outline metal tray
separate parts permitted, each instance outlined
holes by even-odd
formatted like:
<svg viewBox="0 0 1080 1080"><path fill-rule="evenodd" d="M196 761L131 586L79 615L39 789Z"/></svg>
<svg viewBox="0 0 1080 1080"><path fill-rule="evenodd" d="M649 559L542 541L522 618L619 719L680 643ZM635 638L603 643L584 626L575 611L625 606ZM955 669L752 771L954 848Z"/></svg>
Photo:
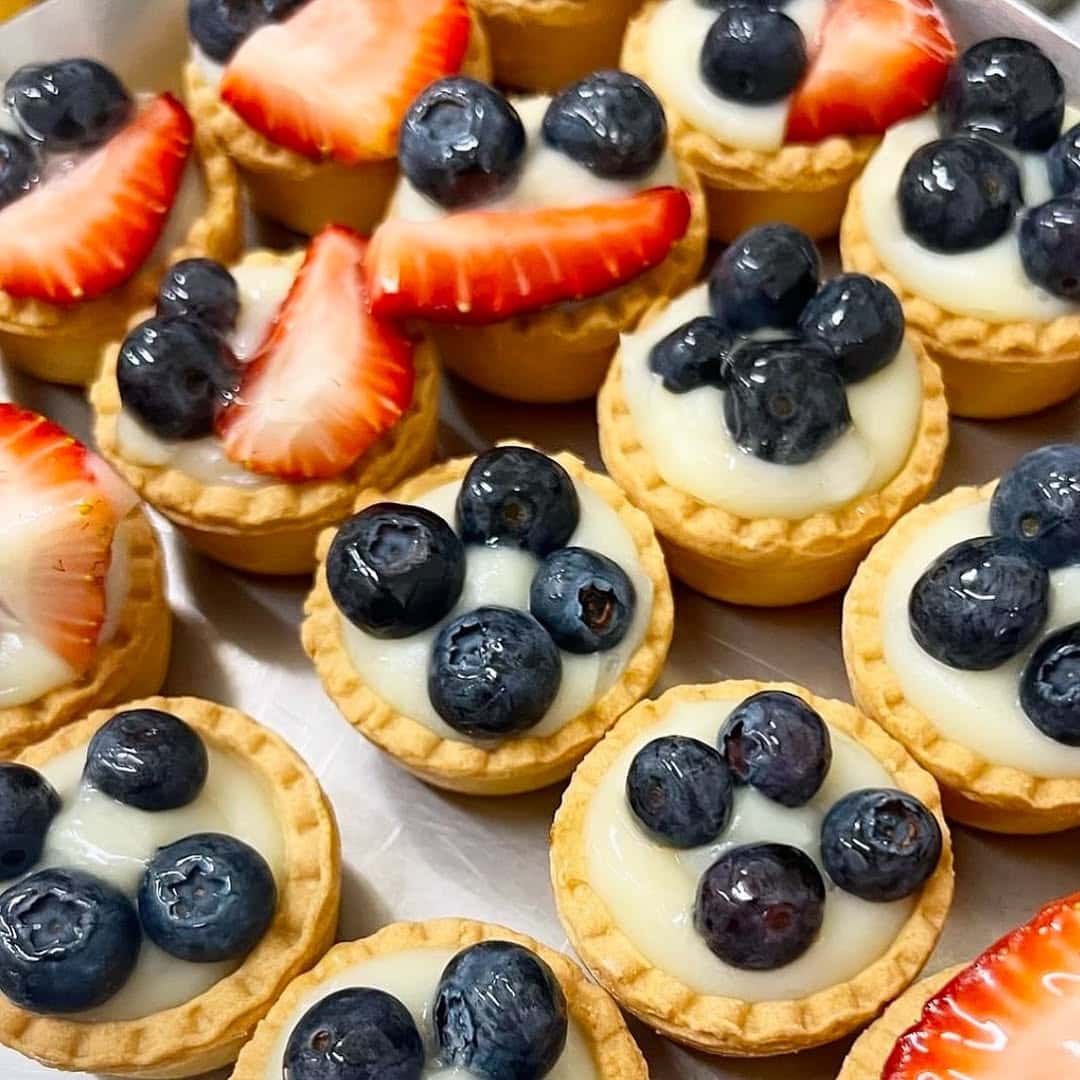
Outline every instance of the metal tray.
<svg viewBox="0 0 1080 1080"><path fill-rule="evenodd" d="M315 768L336 806L346 855L341 939L360 937L393 920L462 915L499 922L568 950L550 898L547 863L547 832L560 790L505 800L484 800L441 793L408 776L351 730L324 695L299 644L298 629L307 582L257 579L229 572L196 554L159 518L155 519L166 541L176 634L166 693L194 693L240 707L287 737ZM840 604L836 598L793 610L755 611L716 604L678 587L675 643L658 691L677 684L735 678L784 679L803 684L826 696L850 697L839 648ZM0 28L0 80L23 61L86 53L104 58L138 86L174 84L185 41L183 0L50 0ZM956 828L958 881L955 907L930 971L969 958L1048 899L1078 887L1074 835L1035 839L1007 838ZM477 450L502 437L522 437L553 450L567 447L599 466L592 406L528 407L497 401L456 383L444 395L441 451L445 456ZM1080 400L1032 418L998 424L956 423L942 488L991 479L1023 452L1047 441L1075 439L1080 428ZM846 1043L793 1057L754 1061L711 1060L684 1051L634 1024L656 1080L793 1080L831 1080L837 1073ZM1008 32L1036 40L1055 58L1080 97L1080 44L1016 0L941 0L963 40ZM0 393L46 413L85 436L88 409L79 395L0 372ZM0 1079L42 1080L50 1071L0 1048ZM1080 34L1080 14L1070 24Z"/></svg>

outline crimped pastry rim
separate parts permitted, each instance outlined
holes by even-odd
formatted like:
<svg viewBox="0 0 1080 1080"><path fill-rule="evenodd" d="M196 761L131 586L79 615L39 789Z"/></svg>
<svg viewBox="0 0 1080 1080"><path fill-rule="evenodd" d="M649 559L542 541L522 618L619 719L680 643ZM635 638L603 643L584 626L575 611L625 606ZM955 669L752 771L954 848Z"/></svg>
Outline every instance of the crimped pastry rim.
<svg viewBox="0 0 1080 1080"><path fill-rule="evenodd" d="M585 26L606 20L607 12L599 9L605 5L590 4L581 0L472 0L472 4L485 18L498 19L525 24L532 24L545 29ZM634 7L641 0L623 0L623 7ZM620 11L618 18L624 17Z"/></svg>
<svg viewBox="0 0 1080 1080"><path fill-rule="evenodd" d="M340 892L340 841L332 806L304 760L280 737L237 710L197 698L156 696L127 704L121 708L157 708L182 717L214 746L241 757L264 781L279 818L287 857L287 877L279 883L279 907L265 937L237 970L188 1003L136 1020L81 1023L59 1017L34 1016L0 996L0 1042L28 1056L64 1069L129 1075L189 1075L230 1060L287 983L330 945L336 926ZM97 711L26 750L18 760L33 767L86 744L94 732L120 709L111 708Z"/></svg>
<svg viewBox="0 0 1080 1080"><path fill-rule="evenodd" d="M452 781L521 782L533 774L544 779L563 766L566 771L610 728L617 718L648 692L663 667L673 634L674 616L672 593L664 559L651 525L608 477L588 470L581 460L565 452L551 455L576 481L584 483L613 508L635 544L642 567L653 583L653 607L645 636L617 682L588 710L549 736L512 738L493 749L443 738L416 720L399 713L363 683L353 667L341 637L340 616L326 582L325 559L336 530L328 529L319 537L318 566L313 589L306 602L302 638L325 689L346 719L371 741L408 768ZM407 502L448 483L463 479L475 456L467 456L434 465L388 493L369 490L358 496L356 511L384 499ZM529 445L518 441L499 445Z"/></svg>
<svg viewBox="0 0 1080 1080"><path fill-rule="evenodd" d="M558 914L573 946L587 968L622 1006L662 1033L700 1050L734 1056L767 1056L809 1048L841 1037L872 1017L914 979L934 949L949 909L953 891L952 847L936 783L895 740L849 704L817 696L795 684L736 680L707 685L678 686L655 700L643 701L626 714L577 769L557 811L551 833L551 876ZM648 961L621 929L589 882L585 844L587 812L598 787L621 752L676 704L692 701L741 700L765 690L787 691L804 699L833 727L854 739L886 767L897 786L915 795L934 813L942 829L943 852L937 869L924 887L910 917L888 951L852 979L797 1001L748 1002L695 992Z"/></svg>
<svg viewBox="0 0 1080 1080"><path fill-rule="evenodd" d="M609 996L589 979L579 965L565 955L529 937L498 925L457 918L447 918L418 922L391 923L367 938L335 945L314 968L291 983L245 1047L232 1074L231 1080L265 1080L270 1054L282 1028L307 993L340 972L375 958L420 948L463 948L485 940L511 941L534 952L552 968L567 999L568 1009L587 1041L601 1080L648 1080L648 1068L619 1011Z"/></svg>

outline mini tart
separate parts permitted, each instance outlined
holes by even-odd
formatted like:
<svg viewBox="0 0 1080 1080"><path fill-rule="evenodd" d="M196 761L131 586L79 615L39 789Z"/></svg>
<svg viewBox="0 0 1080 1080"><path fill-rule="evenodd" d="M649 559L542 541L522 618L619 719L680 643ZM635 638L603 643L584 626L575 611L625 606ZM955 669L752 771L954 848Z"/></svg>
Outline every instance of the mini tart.
<svg viewBox="0 0 1080 1080"><path fill-rule="evenodd" d="M269 140L249 125L221 99L215 87L207 81L195 60L188 60L183 71L183 97L197 125L212 133L238 170L255 210L299 233L312 236L329 224L342 224L368 236L383 217L399 175L395 158L348 166L329 160L317 163ZM481 24L474 18L462 72L487 82L492 72L487 39Z"/></svg>
<svg viewBox="0 0 1080 1080"><path fill-rule="evenodd" d="M436 786L475 795L510 795L539 789L565 778L612 724L650 689L664 665L673 633L673 602L663 556L648 520L632 507L620 489L606 477L588 470L582 461L567 453L551 455L575 480L585 484L618 512L621 522L633 538L643 569L654 585L651 618L643 640L617 683L585 712L548 737L513 737L492 749L443 738L415 720L395 710L359 679L341 637L341 618L327 585L324 562L335 533L330 529L319 538L319 565L313 590L306 603L302 639L325 688L346 719L366 737L412 773ZM355 511L385 499L407 503L440 486L463 479L473 460L470 456L437 464L387 494L373 490L361 493Z"/></svg>
<svg viewBox="0 0 1080 1080"><path fill-rule="evenodd" d="M207 202L203 213L192 225L183 242L162 261L150 258L125 285L97 299L67 307L33 299L17 299L0 289L0 351L11 364L33 376L47 381L88 386L98 375L103 347L123 335L133 313L154 300L161 275L168 266L183 259L203 256L226 262L232 261L241 249L242 229L239 182L233 164L205 126L196 126L194 150L203 171Z"/></svg>
<svg viewBox="0 0 1080 1080"><path fill-rule="evenodd" d="M135 1078L189 1077L230 1063L289 982L322 955L334 940L340 896L340 841L331 805L307 765L282 739L238 711L199 699L155 697L131 703L128 708L156 708L175 714L192 726L211 746L240 756L263 779L275 805L285 842L287 871L279 886L279 906L269 931L237 970L188 1003L137 1020L81 1023L60 1017L37 1016L15 1006L0 995L0 1043L52 1067ZM100 710L29 749L18 760L37 767L85 744L116 710Z"/></svg>
<svg viewBox="0 0 1080 1080"><path fill-rule="evenodd" d="M844 217L840 241L844 269L871 274L888 284L901 300L910 330L919 336L931 358L942 368L950 411L957 416L984 419L998 419L1031 414L1072 397L1080 388L1080 314L1063 316L1047 323L1013 321L997 323L952 312L905 287L884 265L865 228L860 185L855 185Z"/></svg>
<svg viewBox="0 0 1080 1080"><path fill-rule="evenodd" d="M104 457L147 501L176 524L194 547L226 565L257 573L286 575L312 572L315 565L315 542L323 528L349 514L358 490L368 487L390 487L428 463L434 451L438 419L438 370L431 344L422 340L415 349L416 384L412 404L400 420L345 473L334 479L296 483L280 480L253 489L224 484L208 485L173 467L135 465L120 455L116 426L122 406L115 370L120 346L115 342L106 347L100 377L89 393L95 413L95 439ZM241 266L300 266L304 255L257 251L245 255ZM143 312L132 321L133 326L151 313Z"/></svg>
<svg viewBox="0 0 1080 1080"><path fill-rule="evenodd" d="M571 943L587 968L624 1008L665 1036L704 1052L732 1056L768 1056L798 1051L838 1039L864 1023L911 983L934 950L953 896L952 848L944 822L936 784L892 738L846 703L817 697L796 685L741 681L673 688L657 700L641 702L623 718L575 772L555 818L551 834L551 873L557 909ZM917 796L941 821L943 846L939 865L920 893L914 910L889 950L854 978L799 1000L748 1003L736 999L697 993L649 961L619 927L589 881L586 845L586 820L591 801L605 775L624 749L680 702L741 699L766 690L788 691L804 699L833 727L854 739L887 769L897 787Z"/></svg>
<svg viewBox="0 0 1080 1080"><path fill-rule="evenodd" d="M482 941L493 940L515 943L535 953L552 969L566 997L568 1012L587 1039L598 1075L604 1080L648 1080L648 1068L618 1009L605 992L590 981L580 967L566 956L528 937L498 925L453 918L392 924L361 940L338 944L309 972L292 982L260 1025L238 1059L230 1080L264 1080L272 1064L270 1056L286 1022L295 1014L303 998L322 983L341 972L376 958L423 948L465 948Z"/></svg>

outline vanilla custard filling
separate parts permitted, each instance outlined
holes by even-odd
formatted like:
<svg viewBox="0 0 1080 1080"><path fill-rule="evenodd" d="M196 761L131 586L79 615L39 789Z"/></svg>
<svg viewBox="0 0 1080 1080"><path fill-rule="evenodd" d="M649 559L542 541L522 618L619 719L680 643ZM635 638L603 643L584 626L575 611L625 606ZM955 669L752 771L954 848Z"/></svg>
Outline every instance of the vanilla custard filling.
<svg viewBox="0 0 1080 1080"><path fill-rule="evenodd" d="M393 709L428 728L443 739L490 747L492 742L472 740L447 725L433 708L428 692L429 663L437 635L446 623L481 606L498 605L528 612L531 582L542 561L529 553L510 545L470 545L466 545L466 575L462 595L452 611L435 626L403 639L387 640L371 636L340 615L343 641L353 667L366 685ZM652 615L653 586L640 561L634 540L620 521L617 512L585 484L574 481L580 504L580 521L567 546L584 547L608 556L622 568L634 585L636 601L632 623L622 641L615 648L583 656L560 650L562 677L558 694L541 722L519 737L548 737L585 712L617 683L643 640ZM434 512L455 527L455 502L462 483L456 480L412 501Z"/></svg>
<svg viewBox="0 0 1080 1080"><path fill-rule="evenodd" d="M992 764L1010 766L1036 776L1053 778L1080 777L1080 748L1067 746L1043 734L1028 718L1019 700L1023 672L1032 654L1049 635L1080 620L1080 565L1050 570L1049 618L1033 643L1016 656L990 671L963 671L941 663L921 648L911 632L908 610L911 589L933 561L952 545L967 539L991 535L988 500L955 510L930 524L903 553L890 571L882 600L880 620L885 659L909 702L929 719L943 738L967 747Z"/></svg>
<svg viewBox="0 0 1080 1080"><path fill-rule="evenodd" d="M859 788L897 786L885 768L857 742L831 727L832 765L820 791L803 808L784 808L749 787L737 787L730 826L715 843L686 851L661 846L644 832L629 809L625 788L628 771L636 753L655 738L672 734L694 737L714 747L726 718L739 701L681 702L622 751L597 788L587 812L585 838L588 881L608 909L614 922L652 964L699 994L727 997L749 1002L797 1000L847 981L885 955L914 909L916 897L888 903L870 903L835 887L821 866L820 829L824 817L840 798ZM712 952L694 926L695 897L701 876L726 850L757 842L779 842L800 848L816 862L827 888L823 924L817 938L804 954L788 965L771 971L746 971L729 966Z"/></svg>
<svg viewBox="0 0 1080 1080"><path fill-rule="evenodd" d="M428 1062L421 1075L423 1080L480 1080L471 1070L458 1067L443 1068L433 1063L438 1053L433 1027L433 1008L440 977L447 964L461 949L422 947L416 949L378 956L334 974L306 992L290 1015L282 1022L267 1062L264 1080L282 1080L284 1055L292 1032L308 1010L332 994L345 989L360 988L379 989L397 998L410 1012L425 1043ZM566 1047L560 1059L544 1080L592 1080L598 1076L585 1036L572 1014L569 1019Z"/></svg>
<svg viewBox="0 0 1080 1080"><path fill-rule="evenodd" d="M666 484L741 517L796 520L837 509L866 494L879 491L900 472L910 452L918 430L923 401L922 379L917 358L907 343L885 368L845 389L852 421L848 430L813 460L796 466L766 462L740 449L730 434L724 415L725 390L707 385L681 395L668 391L649 365L650 351L662 338L694 318L710 314L707 285L700 285L674 301L646 326L621 339L622 388L639 438Z"/></svg>
<svg viewBox="0 0 1080 1080"><path fill-rule="evenodd" d="M725 98L712 90L701 74L700 57L708 33L719 14L719 10L704 7L694 0L667 0L654 12L648 28L647 63L649 81L665 103L696 129L731 147L760 151L777 151L784 145L791 107L792 96L770 103L744 103ZM791 0L780 9L800 26L806 41L808 55L812 55L826 14L826 0Z"/></svg>

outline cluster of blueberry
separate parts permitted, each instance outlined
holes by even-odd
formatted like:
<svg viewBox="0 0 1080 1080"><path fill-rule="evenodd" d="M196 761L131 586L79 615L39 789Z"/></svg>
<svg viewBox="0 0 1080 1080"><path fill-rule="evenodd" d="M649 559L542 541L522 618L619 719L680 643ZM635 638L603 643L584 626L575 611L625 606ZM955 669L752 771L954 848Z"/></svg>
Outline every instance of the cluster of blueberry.
<svg viewBox="0 0 1080 1080"><path fill-rule="evenodd" d="M189 30L192 38L206 56L220 63L228 61L240 44L257 29L266 24L283 20L304 2L304 0L229 0L228 4L216 0L189 0L188 9Z"/></svg>
<svg viewBox="0 0 1080 1080"><path fill-rule="evenodd" d="M193 834L160 848L147 864L134 901L117 888L84 870L59 867L32 870L41 858L51 823L61 809L61 798L43 775L24 765L3 762L0 766L0 879L20 879L0 895L0 990L11 1002L30 1011L51 1014L72 1013L99 1006L118 992L130 978L138 959L143 934L169 955L191 963L239 961L257 945L272 921L278 902L272 871L258 852L235 837L217 833ZM206 748L198 734L178 717L160 711L143 709L117 713L95 734L88 747L82 783L127 806L155 814L192 804L204 787L210 766Z"/></svg>
<svg viewBox="0 0 1080 1080"><path fill-rule="evenodd" d="M716 747L694 738L675 735L654 739L637 753L626 776L626 798L637 821L656 842L679 850L720 843L733 814L736 786L747 785L775 803L788 808L802 807L818 794L831 766L832 750L828 727L803 699L782 691L764 691L745 700L732 711L719 734ZM706 871L699 882L694 909L695 926L712 952L731 966L748 970L773 970L795 961L814 943L824 918L826 884L815 861L801 849L782 843L755 843L728 848ZM942 832L933 814L915 797L894 789L861 789L844 796L824 816L820 834L821 860L830 879L841 889L869 902L895 901L915 894L935 871L942 849Z"/></svg>

